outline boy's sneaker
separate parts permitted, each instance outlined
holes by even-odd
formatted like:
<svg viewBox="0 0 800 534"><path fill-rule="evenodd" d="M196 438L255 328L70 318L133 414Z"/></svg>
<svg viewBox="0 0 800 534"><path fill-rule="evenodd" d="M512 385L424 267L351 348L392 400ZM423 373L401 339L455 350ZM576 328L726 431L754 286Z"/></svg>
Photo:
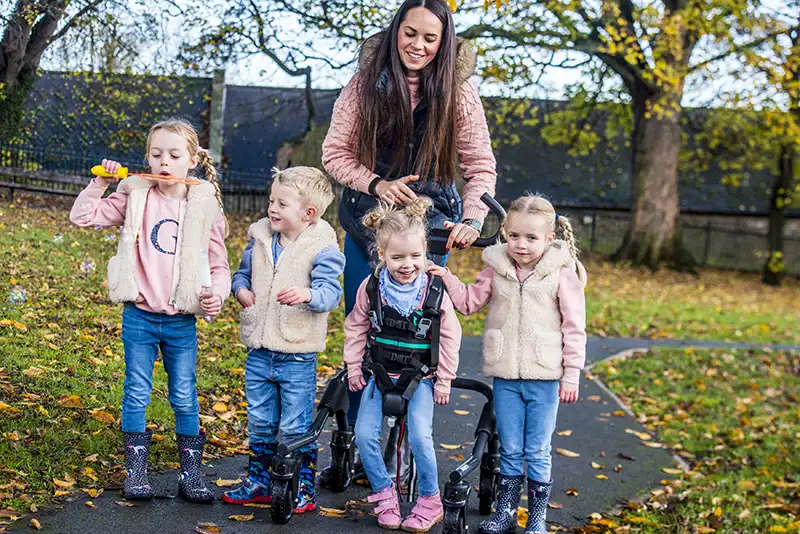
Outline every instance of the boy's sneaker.
<svg viewBox="0 0 800 534"><path fill-rule="evenodd" d="M258 503L267 504L271 502L269 466L276 451L276 444L252 443L250 447L250 454L248 468L248 474L242 486L236 489L225 492L222 498L224 502L232 504L243 504Z"/></svg>
<svg viewBox="0 0 800 534"><path fill-rule="evenodd" d="M299 514L310 511L316 510L317 506L316 502L315 481L317 454L316 449L300 454L298 459L300 463L298 497L297 503L294 512Z"/></svg>

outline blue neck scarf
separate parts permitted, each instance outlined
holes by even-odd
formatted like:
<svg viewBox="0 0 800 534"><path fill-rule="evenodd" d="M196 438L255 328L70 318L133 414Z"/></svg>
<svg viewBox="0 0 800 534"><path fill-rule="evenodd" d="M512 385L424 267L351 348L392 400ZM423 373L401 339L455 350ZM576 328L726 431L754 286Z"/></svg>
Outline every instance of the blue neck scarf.
<svg viewBox="0 0 800 534"><path fill-rule="evenodd" d="M399 284L393 280L389 274L385 266L380 273L380 293L382 298L393 308L404 317L407 317L416 310L422 299L427 283L428 277L426 273L421 273L412 283L403 285Z"/></svg>

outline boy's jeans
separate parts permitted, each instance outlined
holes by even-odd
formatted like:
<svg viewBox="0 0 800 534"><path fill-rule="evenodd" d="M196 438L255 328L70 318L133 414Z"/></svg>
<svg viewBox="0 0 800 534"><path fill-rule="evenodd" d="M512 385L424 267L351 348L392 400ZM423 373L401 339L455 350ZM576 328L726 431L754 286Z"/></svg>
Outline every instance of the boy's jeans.
<svg viewBox="0 0 800 534"><path fill-rule="evenodd" d="M541 483L549 483L551 479L551 438L555 429L559 400L559 380L511 380L494 378L493 385L497 427L500 443L500 473L505 476L523 476L523 458L527 463L527 477Z"/></svg>
<svg viewBox="0 0 800 534"><path fill-rule="evenodd" d="M248 431L251 443L276 443L279 429L284 441L298 437L308 432L312 422L312 415L316 390L316 353L289 354L271 351L266 349L249 349L246 363L246 385L248 424ZM315 450L317 446L315 442L297 451L299 453Z"/></svg>
<svg viewBox="0 0 800 534"><path fill-rule="evenodd" d="M425 378L420 384L408 404L408 413L406 429L410 445L419 474L419 490L420 496L434 495L439 491L437 467L432 435L433 409L433 381ZM372 377L363 390L358 418L355 428L356 440L360 453L362 462L373 490L379 492L392 484L391 480L384 464L380 441L383 420L382 403L382 396Z"/></svg>
<svg viewBox="0 0 800 534"><path fill-rule="evenodd" d="M122 321L122 335L125 363L125 377L122 402L122 417L121 424L123 432L144 432L146 427L146 409L150 401L154 365L160 349L164 368L168 376L168 397L176 418L176 433L187 435L199 435L198 404L196 386L196 360L197 352L196 317L186 314L168 315L141 310L131 303L125 303Z"/></svg>

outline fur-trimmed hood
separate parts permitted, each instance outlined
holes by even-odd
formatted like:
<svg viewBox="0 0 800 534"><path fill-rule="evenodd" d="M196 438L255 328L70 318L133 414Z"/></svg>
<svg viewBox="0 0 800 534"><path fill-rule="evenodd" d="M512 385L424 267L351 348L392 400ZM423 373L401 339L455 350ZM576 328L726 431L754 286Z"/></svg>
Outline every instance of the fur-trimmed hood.
<svg viewBox="0 0 800 534"><path fill-rule="evenodd" d="M456 73L457 79L462 82L467 80L475 73L477 62L477 56L471 45L461 38L457 38ZM381 41L386 32L382 31L367 38L362 44L359 51L359 69L362 70L374 59Z"/></svg>

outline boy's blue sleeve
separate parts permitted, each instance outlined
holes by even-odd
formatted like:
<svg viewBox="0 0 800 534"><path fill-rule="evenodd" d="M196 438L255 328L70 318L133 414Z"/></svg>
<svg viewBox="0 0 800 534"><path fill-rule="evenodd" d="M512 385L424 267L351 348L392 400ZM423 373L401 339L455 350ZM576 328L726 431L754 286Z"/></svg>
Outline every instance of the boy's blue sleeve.
<svg viewBox="0 0 800 534"><path fill-rule="evenodd" d="M243 252L239 267L239 269L233 274L231 287L234 298L236 297L238 290L244 288L250 290L251 288L251 276L252 272L251 261L252 250L256 240L251 240Z"/></svg>
<svg viewBox="0 0 800 534"><path fill-rule="evenodd" d="M338 279L343 272L345 264L345 255L336 247L329 247L322 250L314 259L312 263L311 284L311 301L307 304L309 311L317 313L324 313L333 310L338 304L342 295L342 289Z"/></svg>

